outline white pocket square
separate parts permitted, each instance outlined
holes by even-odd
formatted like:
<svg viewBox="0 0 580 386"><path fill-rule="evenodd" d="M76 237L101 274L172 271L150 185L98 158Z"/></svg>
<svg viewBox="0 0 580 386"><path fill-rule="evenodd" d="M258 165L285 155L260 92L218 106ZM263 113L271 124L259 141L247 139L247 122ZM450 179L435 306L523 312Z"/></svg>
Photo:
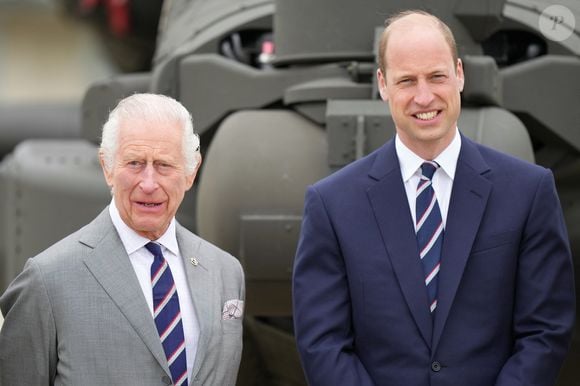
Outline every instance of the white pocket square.
<svg viewBox="0 0 580 386"><path fill-rule="evenodd" d="M222 320L238 319L242 318L244 306L244 301L237 299L230 299L232 300L227 300L224 304L222 312Z"/></svg>

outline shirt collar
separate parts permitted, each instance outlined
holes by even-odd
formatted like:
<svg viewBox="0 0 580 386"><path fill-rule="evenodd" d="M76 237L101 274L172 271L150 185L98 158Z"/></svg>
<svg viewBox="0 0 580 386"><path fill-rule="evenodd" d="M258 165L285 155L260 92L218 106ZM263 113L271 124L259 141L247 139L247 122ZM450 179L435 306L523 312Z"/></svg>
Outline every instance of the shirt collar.
<svg viewBox="0 0 580 386"><path fill-rule="evenodd" d="M116 206L113 198L109 206L109 212L112 221L120 237L127 254L130 255L147 244L150 240L140 235L128 226L122 219ZM174 254L178 256L179 254L179 250L176 237L176 231L175 218L173 218L170 223L168 228L164 234L156 240L153 241L160 244Z"/></svg>
<svg viewBox="0 0 580 386"><path fill-rule="evenodd" d="M425 160L424 160L409 149L400 139L397 134L395 137L395 145L398 159L400 164L402 176L405 183L417 172ZM453 181L456 169L456 168L461 146L461 137L457 128L456 129L455 135L452 141L434 160L449 177Z"/></svg>

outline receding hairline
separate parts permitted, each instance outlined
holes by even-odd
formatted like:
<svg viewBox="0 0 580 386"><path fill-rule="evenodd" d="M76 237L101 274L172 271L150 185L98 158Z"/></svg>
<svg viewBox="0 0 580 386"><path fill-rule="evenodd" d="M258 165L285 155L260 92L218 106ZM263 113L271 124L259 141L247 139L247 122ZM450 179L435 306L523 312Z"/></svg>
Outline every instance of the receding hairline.
<svg viewBox="0 0 580 386"><path fill-rule="evenodd" d="M386 71L386 57L387 45L390 33L394 26L397 22L410 16L424 16L431 20L433 24L442 35L449 47L453 58L453 62L457 64L458 54L456 42L453 34L450 28L439 18L427 12L420 10L405 10L395 14L386 19L384 23L385 27L381 35L379 45L378 60L379 68L384 75Z"/></svg>

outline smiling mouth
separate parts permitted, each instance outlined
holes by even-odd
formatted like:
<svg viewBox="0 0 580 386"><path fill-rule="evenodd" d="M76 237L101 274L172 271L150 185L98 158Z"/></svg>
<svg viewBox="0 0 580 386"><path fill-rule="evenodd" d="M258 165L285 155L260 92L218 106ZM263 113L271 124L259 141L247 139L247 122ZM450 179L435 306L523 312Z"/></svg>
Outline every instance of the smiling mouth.
<svg viewBox="0 0 580 386"><path fill-rule="evenodd" d="M419 118L417 119L427 121L434 118L439 114L439 110L433 110L435 111L425 112L414 114L414 117Z"/></svg>

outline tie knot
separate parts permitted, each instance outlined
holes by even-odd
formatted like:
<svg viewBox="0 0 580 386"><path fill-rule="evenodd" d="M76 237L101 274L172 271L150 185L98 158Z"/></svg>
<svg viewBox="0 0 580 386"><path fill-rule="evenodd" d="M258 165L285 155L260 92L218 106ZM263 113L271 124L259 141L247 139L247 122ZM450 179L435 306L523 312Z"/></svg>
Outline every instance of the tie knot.
<svg viewBox="0 0 580 386"><path fill-rule="evenodd" d="M425 162L421 165L422 175L429 180L431 180L436 170L439 166L436 162L432 161L428 162Z"/></svg>
<svg viewBox="0 0 580 386"><path fill-rule="evenodd" d="M145 245L145 248L156 257L163 257L160 245L156 243L152 242L150 242Z"/></svg>

